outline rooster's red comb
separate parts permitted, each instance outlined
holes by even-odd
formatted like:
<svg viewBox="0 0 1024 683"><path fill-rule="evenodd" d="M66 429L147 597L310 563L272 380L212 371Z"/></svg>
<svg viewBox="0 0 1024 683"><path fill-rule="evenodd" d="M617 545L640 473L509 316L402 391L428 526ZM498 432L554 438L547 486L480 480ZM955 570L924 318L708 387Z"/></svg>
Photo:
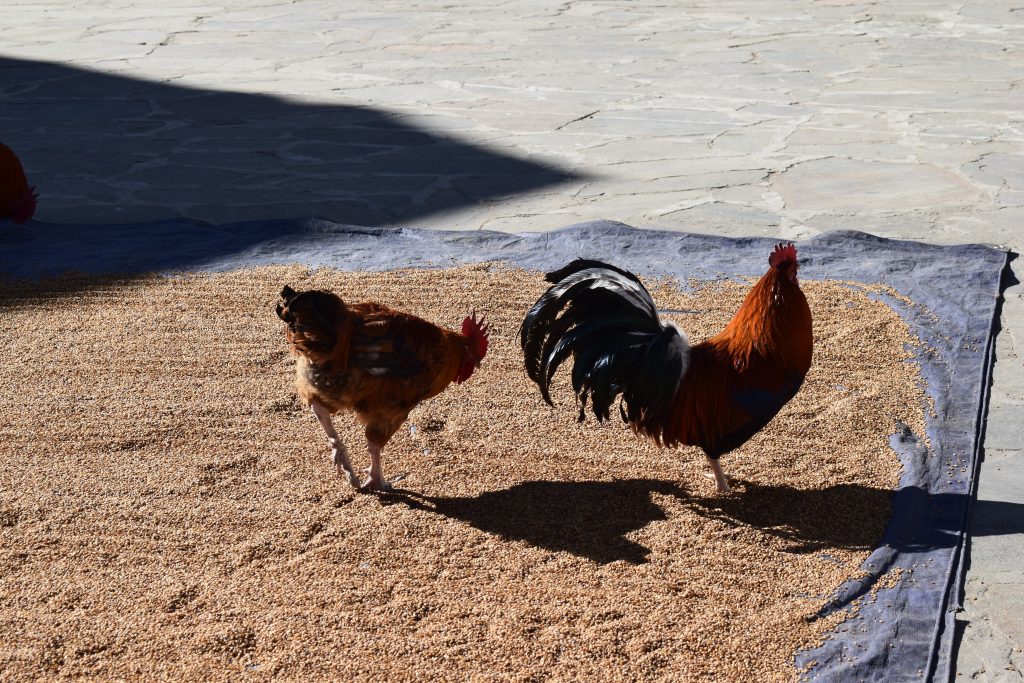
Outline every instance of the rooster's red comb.
<svg viewBox="0 0 1024 683"><path fill-rule="evenodd" d="M776 245L769 258L769 265L773 267L778 267L788 262L797 263L797 251L795 245L791 243L780 243Z"/></svg>

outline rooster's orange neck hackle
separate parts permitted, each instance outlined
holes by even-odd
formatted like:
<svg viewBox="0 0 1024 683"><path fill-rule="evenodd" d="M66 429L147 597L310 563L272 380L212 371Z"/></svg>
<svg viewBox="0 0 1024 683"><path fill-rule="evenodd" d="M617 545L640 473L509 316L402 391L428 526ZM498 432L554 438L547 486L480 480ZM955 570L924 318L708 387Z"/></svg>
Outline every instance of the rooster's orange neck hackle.
<svg viewBox="0 0 1024 683"><path fill-rule="evenodd" d="M679 387L672 418L659 435L667 445L697 444L714 457L737 447L762 428L798 391L811 365L813 349L811 312L799 285L797 255L794 244L779 244L771 254L767 271L748 293L733 318L720 333L691 349L690 374Z"/></svg>
<svg viewBox="0 0 1024 683"><path fill-rule="evenodd" d="M706 343L727 353L737 371L745 370L753 360L760 359L791 367L803 374L809 369L811 360L811 338L797 332L810 329L810 313L805 297L799 287L797 275L798 269L796 247L790 243L777 245L769 258L769 269L748 293L739 309L724 330Z"/></svg>

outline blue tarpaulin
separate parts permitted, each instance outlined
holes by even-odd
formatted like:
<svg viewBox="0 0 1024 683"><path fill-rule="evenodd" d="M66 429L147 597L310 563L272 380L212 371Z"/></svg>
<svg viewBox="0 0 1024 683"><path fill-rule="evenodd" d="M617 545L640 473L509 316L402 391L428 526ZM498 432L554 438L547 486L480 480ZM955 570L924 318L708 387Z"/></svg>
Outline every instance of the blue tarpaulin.
<svg viewBox="0 0 1024 683"><path fill-rule="evenodd" d="M973 495L986 413L993 344L993 327L1007 253L979 245L943 247L843 231L822 234L798 243L804 279L834 279L886 284L915 303L911 305L894 296L887 300L926 345L916 356L936 410L927 417L929 447L907 429L891 437L905 472L893 497L892 516L884 536L864 564L865 575L842 586L821 608L817 616L851 608L852 602L877 588L876 600L865 600L821 647L796 655L798 668L814 661L807 675L812 680L947 680L950 674L954 621L962 580L967 516ZM679 279L761 275L765 255L776 241L765 238L733 238L638 229L607 221L585 223L546 233L455 232L344 226L318 219L237 223L218 226L182 219L136 225L7 225L0 227L0 271L21 278L71 271L107 273L228 270L245 266L293 263L350 270L434 267L495 260L538 270L551 270L578 256L604 259L645 276L673 276ZM887 573L901 577L894 586L878 588L876 580Z"/></svg>

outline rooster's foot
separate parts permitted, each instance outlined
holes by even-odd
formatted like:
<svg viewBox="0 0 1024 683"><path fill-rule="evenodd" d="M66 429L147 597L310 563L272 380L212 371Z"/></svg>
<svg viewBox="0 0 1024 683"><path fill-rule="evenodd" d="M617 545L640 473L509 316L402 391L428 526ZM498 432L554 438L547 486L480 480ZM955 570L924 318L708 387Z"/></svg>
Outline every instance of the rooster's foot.
<svg viewBox="0 0 1024 683"><path fill-rule="evenodd" d="M727 479L717 459L707 458L708 462L712 470L712 473L705 473L706 477L715 481L718 494L728 494L732 493L732 489L729 484Z"/></svg>
<svg viewBox="0 0 1024 683"><path fill-rule="evenodd" d="M727 481L723 482L716 482L716 493L724 495L728 495L734 493L732 488ZM706 478L714 480L715 478L713 474L707 473L705 476Z"/></svg>

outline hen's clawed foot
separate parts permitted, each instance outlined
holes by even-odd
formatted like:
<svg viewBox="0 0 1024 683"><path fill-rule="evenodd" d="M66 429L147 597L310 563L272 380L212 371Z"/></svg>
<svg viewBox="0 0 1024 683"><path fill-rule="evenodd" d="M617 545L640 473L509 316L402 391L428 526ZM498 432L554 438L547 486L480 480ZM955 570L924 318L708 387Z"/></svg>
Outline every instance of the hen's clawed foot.
<svg viewBox="0 0 1024 683"><path fill-rule="evenodd" d="M360 491L366 493L386 493L394 490L390 483L384 480L375 480L371 477L359 487Z"/></svg>
<svg viewBox="0 0 1024 683"><path fill-rule="evenodd" d="M351 486L356 489L360 489L360 483L359 479L353 471L351 463L348 458L347 454L343 448L335 448L333 455L333 461L336 467L339 476L348 480Z"/></svg>
<svg viewBox="0 0 1024 683"><path fill-rule="evenodd" d="M360 480L352 470L344 467L340 464L336 464L338 475L347 480L351 486L357 490L361 488Z"/></svg>
<svg viewBox="0 0 1024 683"><path fill-rule="evenodd" d="M372 492L375 493L388 493L394 491L393 485L408 476L408 473L403 473L386 480L381 476L375 479L367 468L366 472L370 475L368 479L359 486L360 491L366 493Z"/></svg>

